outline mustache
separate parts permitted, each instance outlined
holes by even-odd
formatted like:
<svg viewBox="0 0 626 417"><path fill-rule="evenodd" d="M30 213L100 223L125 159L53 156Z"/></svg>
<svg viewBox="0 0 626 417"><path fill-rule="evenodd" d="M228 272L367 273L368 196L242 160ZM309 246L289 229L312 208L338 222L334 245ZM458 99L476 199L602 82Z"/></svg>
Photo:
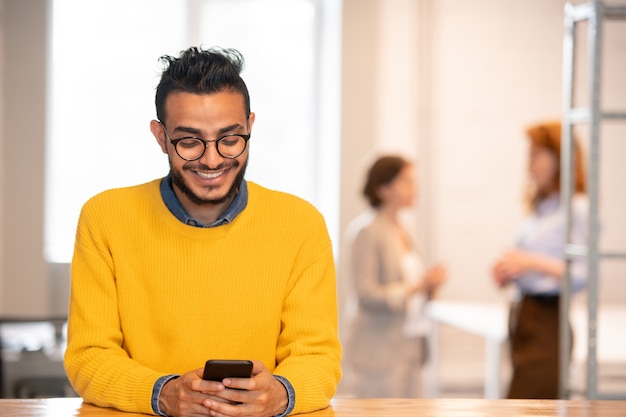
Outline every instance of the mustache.
<svg viewBox="0 0 626 417"><path fill-rule="evenodd" d="M212 168L202 163L195 161L188 162L183 166L183 170L204 171L216 171L224 169L233 168L237 168L240 164L238 161L233 159L232 161L221 162L218 166Z"/></svg>

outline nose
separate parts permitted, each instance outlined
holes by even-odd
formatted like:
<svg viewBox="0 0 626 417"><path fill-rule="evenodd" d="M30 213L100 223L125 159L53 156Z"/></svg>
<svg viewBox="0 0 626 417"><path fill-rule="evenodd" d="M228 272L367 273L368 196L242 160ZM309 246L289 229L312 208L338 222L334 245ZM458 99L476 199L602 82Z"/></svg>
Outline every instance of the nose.
<svg viewBox="0 0 626 417"><path fill-rule="evenodd" d="M214 142L207 142L205 146L205 152L199 160L211 169L215 169L222 163L224 159L217 150L217 143L213 141Z"/></svg>

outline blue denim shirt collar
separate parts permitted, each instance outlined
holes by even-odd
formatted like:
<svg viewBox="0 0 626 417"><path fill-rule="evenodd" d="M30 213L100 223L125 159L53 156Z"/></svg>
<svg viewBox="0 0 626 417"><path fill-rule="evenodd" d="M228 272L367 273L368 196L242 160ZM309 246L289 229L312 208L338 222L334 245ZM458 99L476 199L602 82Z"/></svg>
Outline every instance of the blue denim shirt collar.
<svg viewBox="0 0 626 417"><path fill-rule="evenodd" d="M171 174L168 174L162 181L160 187L161 196L165 204L172 214L183 223L197 227L215 227L230 223L234 220L236 216L244 210L247 205L248 197L247 183L245 179L241 182L238 192L233 201L226 211L220 215L216 221L207 225L203 224L196 219L190 216L185 210L176 196L173 189Z"/></svg>

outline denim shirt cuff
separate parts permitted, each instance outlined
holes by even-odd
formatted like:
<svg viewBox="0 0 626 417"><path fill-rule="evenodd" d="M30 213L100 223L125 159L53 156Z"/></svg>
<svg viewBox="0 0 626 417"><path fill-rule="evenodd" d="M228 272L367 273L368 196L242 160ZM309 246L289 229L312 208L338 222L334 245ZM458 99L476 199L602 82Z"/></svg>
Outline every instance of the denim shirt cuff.
<svg viewBox="0 0 626 417"><path fill-rule="evenodd" d="M287 379L283 377L278 375L274 375L273 377L283 384L287 392L288 397L288 401L286 409L283 413L274 417L284 417L290 414L293 410L295 406L295 392L293 387Z"/></svg>
<svg viewBox="0 0 626 417"><path fill-rule="evenodd" d="M151 404L153 411L156 415L167 417L168 415L161 411L159 407L159 398L163 387L167 382L171 380L179 377L179 375L171 374L173 375L166 375L159 378L155 383L153 387L151 400Z"/></svg>

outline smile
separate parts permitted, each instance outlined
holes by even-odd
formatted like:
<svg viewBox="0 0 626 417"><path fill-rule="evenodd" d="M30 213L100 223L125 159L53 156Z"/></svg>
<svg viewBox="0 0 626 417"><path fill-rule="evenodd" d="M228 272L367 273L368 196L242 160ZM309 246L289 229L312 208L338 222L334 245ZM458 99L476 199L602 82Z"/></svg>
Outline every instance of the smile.
<svg viewBox="0 0 626 417"><path fill-rule="evenodd" d="M200 177L204 179L211 179L216 178L224 174L225 171L214 172L210 173L196 171L195 173Z"/></svg>

